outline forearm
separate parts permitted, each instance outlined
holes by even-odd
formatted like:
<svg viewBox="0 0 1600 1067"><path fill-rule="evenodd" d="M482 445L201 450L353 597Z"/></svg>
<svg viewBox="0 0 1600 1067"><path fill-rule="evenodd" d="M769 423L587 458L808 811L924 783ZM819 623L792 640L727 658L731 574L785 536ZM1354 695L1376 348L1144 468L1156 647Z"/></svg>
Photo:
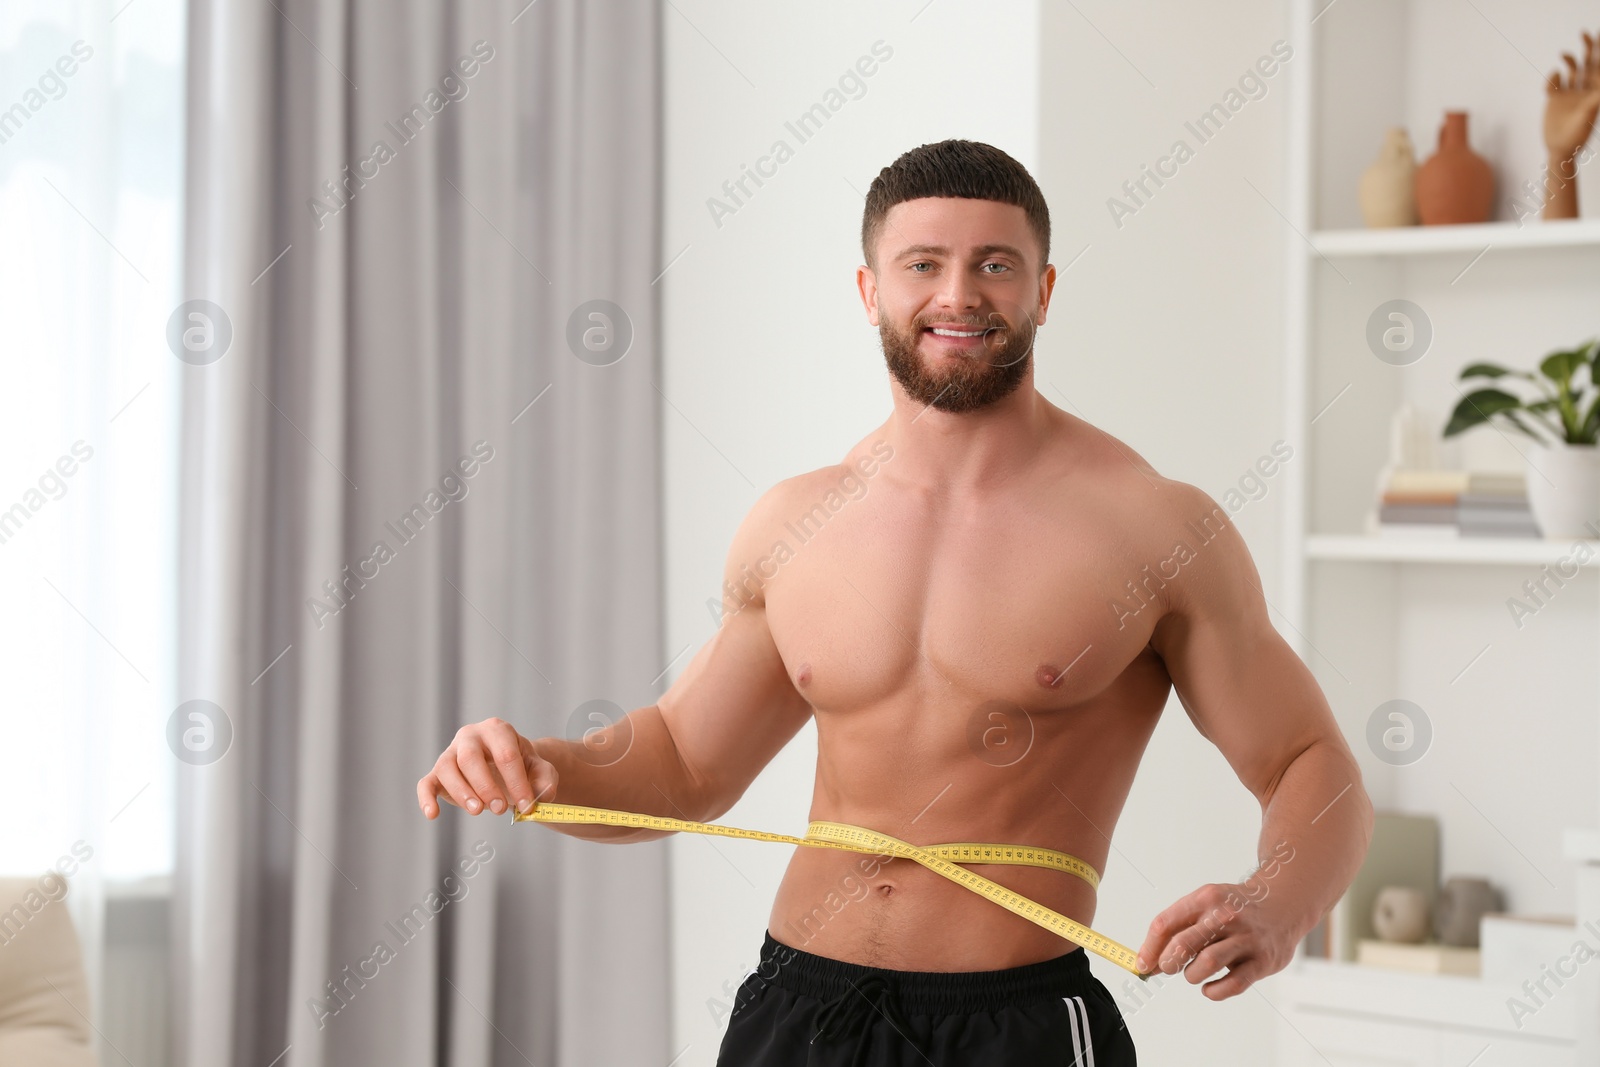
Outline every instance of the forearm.
<svg viewBox="0 0 1600 1067"><path fill-rule="evenodd" d="M618 722L590 733L584 741L545 736L532 741L539 756L556 767L558 781L553 794L540 800L697 820L707 818L705 788L696 782L683 760L657 705L652 705L634 710ZM547 823L550 828L577 838L613 843L638 842L667 836L671 832L584 824Z"/></svg>
<svg viewBox="0 0 1600 1067"><path fill-rule="evenodd" d="M1577 162L1575 156L1566 156L1559 152L1548 153L1545 180L1545 199L1542 215L1545 219L1578 218L1577 186L1576 182Z"/></svg>
<svg viewBox="0 0 1600 1067"><path fill-rule="evenodd" d="M1311 929L1342 896L1365 859L1372 833L1373 809L1361 781L1359 768L1344 745L1323 741L1306 748L1286 768L1264 806L1262 831L1257 850L1263 867L1259 876L1266 890L1260 904L1277 915L1275 920L1292 928L1297 938Z"/></svg>

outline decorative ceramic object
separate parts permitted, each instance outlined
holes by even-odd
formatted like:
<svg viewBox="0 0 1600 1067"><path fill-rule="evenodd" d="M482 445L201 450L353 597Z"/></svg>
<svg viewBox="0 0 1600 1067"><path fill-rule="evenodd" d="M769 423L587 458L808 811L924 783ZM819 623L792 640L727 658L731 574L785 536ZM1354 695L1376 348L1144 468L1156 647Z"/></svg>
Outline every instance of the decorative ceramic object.
<svg viewBox="0 0 1600 1067"><path fill-rule="evenodd" d="M1441 887L1434 918L1434 933L1442 944L1460 947L1477 947L1479 943L1480 921L1485 913L1503 911L1504 905L1501 893L1482 877L1453 876Z"/></svg>
<svg viewBox="0 0 1600 1067"><path fill-rule="evenodd" d="M1416 225L1419 220L1415 196L1415 157L1407 130L1397 126L1389 129L1376 160L1364 171L1359 184L1358 198L1366 226L1374 228Z"/></svg>
<svg viewBox="0 0 1600 1067"><path fill-rule="evenodd" d="M1594 536L1595 525L1600 524L1600 445L1533 442L1525 455L1526 469L1525 479L1530 509L1544 539L1566 541Z"/></svg>
<svg viewBox="0 0 1600 1067"><path fill-rule="evenodd" d="M1473 151L1468 142L1467 112L1447 111L1440 130L1438 149L1415 173L1415 197L1421 223L1425 225L1479 223L1489 220L1496 182L1489 162Z"/></svg>
<svg viewBox="0 0 1600 1067"><path fill-rule="evenodd" d="M1429 926L1429 904L1426 893L1414 887L1390 885L1380 888L1375 898L1372 919L1375 932L1384 942L1417 943L1425 939Z"/></svg>

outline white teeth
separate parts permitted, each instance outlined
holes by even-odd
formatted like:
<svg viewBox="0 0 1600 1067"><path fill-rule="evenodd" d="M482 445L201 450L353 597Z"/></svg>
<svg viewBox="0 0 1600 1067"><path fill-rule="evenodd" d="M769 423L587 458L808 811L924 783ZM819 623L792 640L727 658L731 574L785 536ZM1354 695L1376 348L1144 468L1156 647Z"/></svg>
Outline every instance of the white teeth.
<svg viewBox="0 0 1600 1067"><path fill-rule="evenodd" d="M981 335L987 331L982 329L967 331L960 331L937 328L933 328L932 332L938 336L955 337L971 337Z"/></svg>

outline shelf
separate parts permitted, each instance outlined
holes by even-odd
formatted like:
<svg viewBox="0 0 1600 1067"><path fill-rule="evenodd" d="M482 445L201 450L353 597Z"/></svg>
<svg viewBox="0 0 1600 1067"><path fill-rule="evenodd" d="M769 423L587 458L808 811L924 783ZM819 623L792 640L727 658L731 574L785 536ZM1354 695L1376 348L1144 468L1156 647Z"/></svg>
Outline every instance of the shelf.
<svg viewBox="0 0 1600 1067"><path fill-rule="evenodd" d="M1401 227L1373 229L1318 230L1313 232L1310 246L1302 244L1308 254L1343 258L1419 256L1464 252L1476 254L1490 248L1502 250L1560 247L1600 247L1600 219L1577 219L1546 222L1534 220L1519 224L1513 221L1463 225Z"/></svg>
<svg viewBox="0 0 1600 1067"><path fill-rule="evenodd" d="M1421 536L1390 538L1360 535L1313 535L1306 538L1305 549L1308 558L1317 560L1431 563L1440 564L1538 565L1553 564L1562 559L1585 568L1600 568L1600 540L1581 541L1589 547L1590 558L1581 564L1573 555L1573 541L1514 538L1477 537L1429 539Z"/></svg>

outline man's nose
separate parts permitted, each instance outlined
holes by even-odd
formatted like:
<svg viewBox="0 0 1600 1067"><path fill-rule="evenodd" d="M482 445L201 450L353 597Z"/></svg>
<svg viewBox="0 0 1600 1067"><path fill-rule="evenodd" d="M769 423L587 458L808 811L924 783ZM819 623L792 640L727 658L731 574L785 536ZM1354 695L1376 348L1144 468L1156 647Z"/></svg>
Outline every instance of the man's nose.
<svg viewBox="0 0 1600 1067"><path fill-rule="evenodd" d="M976 280L964 271L952 271L946 277L944 284L940 287L939 298L941 306L962 311L967 311L978 306L983 298Z"/></svg>

